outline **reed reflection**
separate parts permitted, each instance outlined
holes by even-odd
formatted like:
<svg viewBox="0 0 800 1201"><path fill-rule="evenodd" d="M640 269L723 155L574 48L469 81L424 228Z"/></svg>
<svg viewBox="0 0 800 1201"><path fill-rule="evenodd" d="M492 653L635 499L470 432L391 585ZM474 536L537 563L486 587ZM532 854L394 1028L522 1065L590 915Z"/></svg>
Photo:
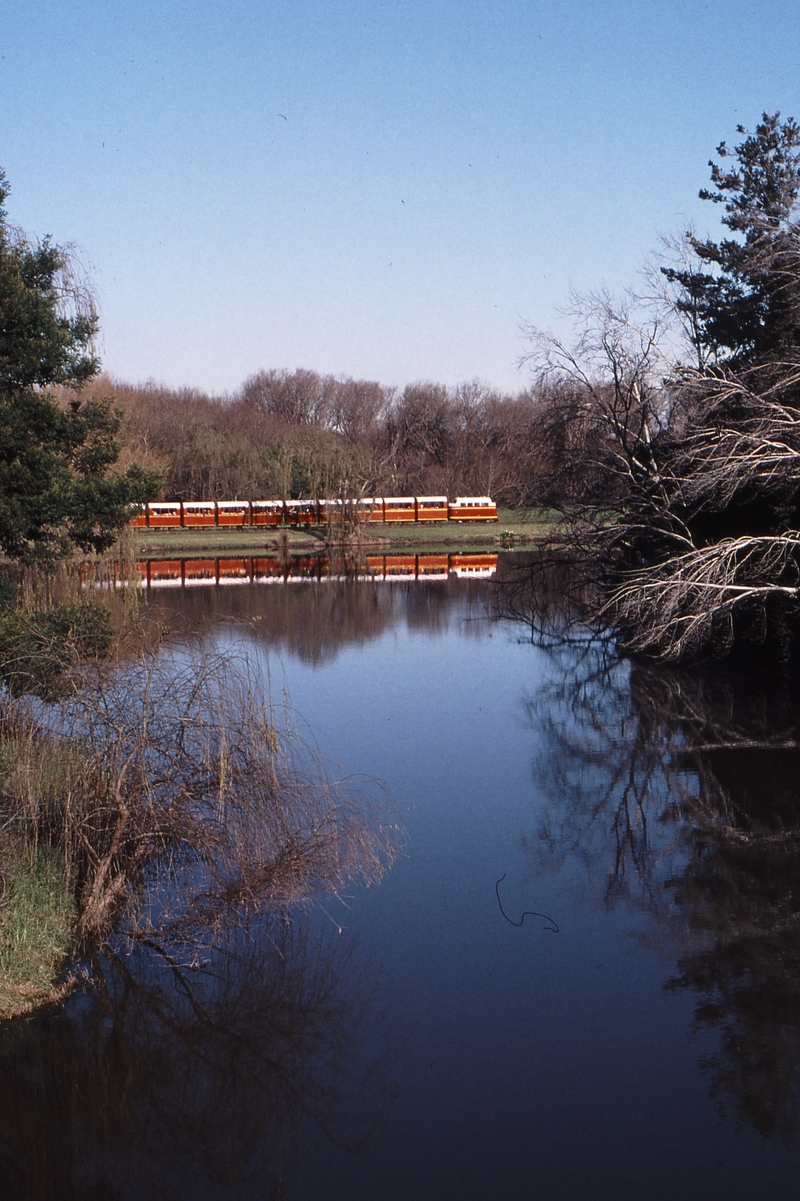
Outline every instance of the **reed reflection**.
<svg viewBox="0 0 800 1201"><path fill-rule="evenodd" d="M686 671L621 661L606 644L552 645L550 681L526 701L528 719L541 740L534 766L537 789L545 802L540 826L525 842L537 870L580 860L606 906L634 905L649 917L649 934L677 960L666 990L690 990L696 995L694 1027L718 1032L716 1050L701 1062L720 1110L768 1137L793 1138L800 1125L800 790L800 687L793 670L758 663L709 664Z"/></svg>

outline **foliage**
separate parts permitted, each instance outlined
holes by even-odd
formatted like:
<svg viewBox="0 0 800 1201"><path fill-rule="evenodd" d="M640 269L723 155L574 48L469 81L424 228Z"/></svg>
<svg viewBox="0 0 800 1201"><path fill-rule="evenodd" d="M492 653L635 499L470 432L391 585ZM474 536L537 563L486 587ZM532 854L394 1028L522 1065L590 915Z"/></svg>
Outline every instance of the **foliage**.
<svg viewBox="0 0 800 1201"><path fill-rule="evenodd" d="M791 119L781 123L779 113L765 114L753 133L732 150L723 141L716 151L723 161L734 158L737 165L732 169L710 161L713 190L701 189L701 198L724 205L725 215L721 222L735 235L718 242L689 235L689 242L697 257L696 265L686 269L663 267L664 276L678 288L676 308L690 319L694 345L701 363L711 357L742 367L778 350L796 347L797 252L793 216L800 185L800 127ZM748 134L740 124L738 134Z"/></svg>
<svg viewBox="0 0 800 1201"><path fill-rule="evenodd" d="M35 245L8 224L4 205L10 190L0 172L0 551L17 560L51 563L76 546L85 551L107 549L128 518L131 503L155 498L158 482L151 472L133 468L124 475L109 476L120 452L115 437L119 424L108 399L96 398L84 402L75 393L98 372L99 363L91 349L98 322L87 287L77 278L69 252L47 238ZM65 386L72 394L62 406L44 389Z"/></svg>
<svg viewBox="0 0 800 1201"><path fill-rule="evenodd" d="M20 608L0 614L0 681L4 681L12 696L30 692L52 700L68 688L67 672L81 661L104 658L110 650L114 635L108 610L93 602L80 601L33 612Z"/></svg>

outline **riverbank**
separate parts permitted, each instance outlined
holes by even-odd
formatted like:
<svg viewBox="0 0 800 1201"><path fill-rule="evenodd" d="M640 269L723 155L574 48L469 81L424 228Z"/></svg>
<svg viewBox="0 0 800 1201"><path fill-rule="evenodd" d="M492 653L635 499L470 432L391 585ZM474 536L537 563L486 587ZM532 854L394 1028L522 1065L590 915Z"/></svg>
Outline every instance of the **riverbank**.
<svg viewBox="0 0 800 1201"><path fill-rule="evenodd" d="M522 510L500 509L498 522L450 523L376 523L367 527L364 548L386 549L404 548L434 551L455 548L463 549L533 545L552 532L555 518L551 512L536 509ZM259 528L161 529L138 529L132 532L133 551L138 556L151 557L226 551L273 553L282 549L292 554L312 553L325 548L326 529L322 526L310 526L303 529L284 527Z"/></svg>

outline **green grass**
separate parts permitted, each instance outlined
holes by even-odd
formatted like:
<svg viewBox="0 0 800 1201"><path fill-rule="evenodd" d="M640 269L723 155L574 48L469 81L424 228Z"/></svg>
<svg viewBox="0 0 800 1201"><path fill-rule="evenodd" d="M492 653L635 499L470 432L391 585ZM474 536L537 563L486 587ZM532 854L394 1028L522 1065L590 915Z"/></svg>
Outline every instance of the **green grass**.
<svg viewBox="0 0 800 1201"><path fill-rule="evenodd" d="M279 533L272 527L257 529L186 529L136 530L134 538L134 553L144 557L177 556L199 552L244 552L251 554L276 552L279 546ZM304 530L288 529L288 548L296 554L319 548L319 537Z"/></svg>
<svg viewBox="0 0 800 1201"><path fill-rule="evenodd" d="M41 847L35 850L14 848L4 851L0 857L0 887L4 892L0 912L0 1017L7 1018L19 1015L61 995L56 986L57 974L71 952L73 925L76 915L75 897L67 879L63 855L51 848Z"/></svg>

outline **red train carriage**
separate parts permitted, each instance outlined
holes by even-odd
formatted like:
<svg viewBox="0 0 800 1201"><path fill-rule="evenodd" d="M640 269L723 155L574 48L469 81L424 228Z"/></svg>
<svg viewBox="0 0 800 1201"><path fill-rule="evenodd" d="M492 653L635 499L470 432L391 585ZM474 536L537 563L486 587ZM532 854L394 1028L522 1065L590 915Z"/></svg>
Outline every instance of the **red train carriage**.
<svg viewBox="0 0 800 1201"><path fill-rule="evenodd" d="M250 525L250 503L245 501L220 501L216 503L217 515L217 524L221 527L244 527Z"/></svg>
<svg viewBox="0 0 800 1201"><path fill-rule="evenodd" d="M319 523L320 519L319 506L317 500L290 500L285 503L286 523L294 526L314 525Z"/></svg>
<svg viewBox="0 0 800 1201"><path fill-rule="evenodd" d="M343 502L339 499L322 499L317 502L320 520L321 522L330 524L342 521L343 511Z"/></svg>
<svg viewBox="0 0 800 1201"><path fill-rule="evenodd" d="M452 521L497 521L498 517L496 505L489 497L459 497L448 504L448 519Z"/></svg>
<svg viewBox="0 0 800 1201"><path fill-rule="evenodd" d="M416 522L416 497L388 497L383 499L384 522Z"/></svg>
<svg viewBox="0 0 800 1201"><path fill-rule="evenodd" d="M355 512L359 520L363 522L383 521L383 503L381 498L360 498L355 503Z"/></svg>
<svg viewBox="0 0 800 1201"><path fill-rule="evenodd" d="M159 502L146 505L146 523L148 528L179 528L182 523L181 502Z"/></svg>
<svg viewBox="0 0 800 1201"><path fill-rule="evenodd" d="M284 524L284 506L283 501L252 501L251 506L251 522L253 526L276 526Z"/></svg>
<svg viewBox="0 0 800 1201"><path fill-rule="evenodd" d="M184 527L201 528L215 527L216 523L216 506L214 501L199 501L197 502L183 502L182 506Z"/></svg>
<svg viewBox="0 0 800 1201"><path fill-rule="evenodd" d="M448 499L445 495L435 497L416 497L417 517L418 522L429 521L448 521Z"/></svg>

